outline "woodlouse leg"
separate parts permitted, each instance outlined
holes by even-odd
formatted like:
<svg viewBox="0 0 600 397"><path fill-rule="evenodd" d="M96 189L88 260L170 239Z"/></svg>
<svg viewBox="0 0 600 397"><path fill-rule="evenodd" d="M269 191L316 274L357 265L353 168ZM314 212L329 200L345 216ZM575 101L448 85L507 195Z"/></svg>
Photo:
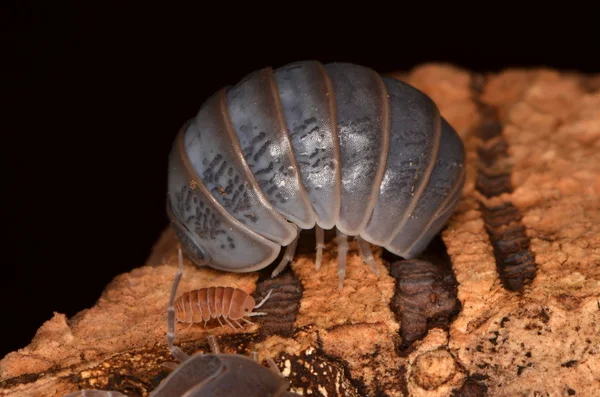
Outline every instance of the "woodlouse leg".
<svg viewBox="0 0 600 397"><path fill-rule="evenodd" d="M336 238L338 246L338 290L340 291L342 290L346 272L346 260L348 250L348 246L347 235L346 235L338 230L340 229L336 229Z"/></svg>
<svg viewBox="0 0 600 397"><path fill-rule="evenodd" d="M255 350L254 349L251 353L250 357L256 362L258 362L258 352Z"/></svg>
<svg viewBox="0 0 600 397"><path fill-rule="evenodd" d="M195 324L192 322L191 321L187 327L186 327L184 331L186 332Z"/></svg>
<svg viewBox="0 0 600 397"><path fill-rule="evenodd" d="M249 314L247 315L249 316L262 316L268 314L265 312L253 312Z"/></svg>
<svg viewBox="0 0 600 397"><path fill-rule="evenodd" d="M216 355L216 354L220 354L220 349L217 342L215 337L213 336L215 335L209 335L207 338L212 353Z"/></svg>
<svg viewBox="0 0 600 397"><path fill-rule="evenodd" d="M250 321L243 317L240 319L242 320L249 324L254 324L254 323Z"/></svg>
<svg viewBox="0 0 600 397"><path fill-rule="evenodd" d="M220 319L220 317L216 317L221 327L222 325L223 327L223 324Z"/></svg>
<svg viewBox="0 0 600 397"><path fill-rule="evenodd" d="M379 277L379 269L376 263L373 256L368 242L359 236L356 236L356 240L357 240L360 253L363 261L368 264L373 272Z"/></svg>
<svg viewBox="0 0 600 397"><path fill-rule="evenodd" d="M228 325L232 327L233 330L236 331L236 329L234 325L232 324L231 323L226 317L223 317L223 318L227 323Z"/></svg>
<svg viewBox="0 0 600 397"><path fill-rule="evenodd" d="M174 303L176 291L183 273L183 260L181 247L178 250L178 268L171 291L168 309L167 328L168 328L167 339L169 349L174 358L181 362L186 360L190 357L178 347L174 346L175 334L175 314Z"/></svg>
<svg viewBox="0 0 600 397"><path fill-rule="evenodd" d="M295 238L287 247L284 254L283 258L279 264L273 272L271 276L273 278L275 277L284 270L289 262L291 262L295 254L296 249L297 245L300 235L299 228L297 228L297 234Z"/></svg>
<svg viewBox="0 0 600 397"><path fill-rule="evenodd" d="M237 325L242 329L244 329L243 325L240 324L237 320L233 319L232 318L232 322L233 322Z"/></svg>
<svg viewBox="0 0 600 397"><path fill-rule="evenodd" d="M266 297L261 300L254 308L255 309L261 307L266 301L270 296L272 292L272 289L271 289L266 296Z"/></svg>
<svg viewBox="0 0 600 397"><path fill-rule="evenodd" d="M322 253L325 246L324 243L324 230L316 224L315 228L316 234L316 249L315 270L319 271L318 270L320 269L322 260Z"/></svg>

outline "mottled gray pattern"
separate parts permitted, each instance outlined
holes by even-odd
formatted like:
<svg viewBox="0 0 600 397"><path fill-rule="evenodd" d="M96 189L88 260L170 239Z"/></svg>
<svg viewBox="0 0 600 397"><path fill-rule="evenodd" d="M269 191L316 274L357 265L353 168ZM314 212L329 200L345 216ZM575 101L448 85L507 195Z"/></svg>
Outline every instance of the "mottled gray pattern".
<svg viewBox="0 0 600 397"><path fill-rule="evenodd" d="M184 138L185 145L188 156L197 174L213 197L222 205L225 210L248 228L281 245L288 245L296 235L295 228L274 210L267 198L263 196L247 166L243 161L237 139L226 117L225 98L224 91L220 91L209 99L199 111L194 121L188 126Z"/></svg>
<svg viewBox="0 0 600 397"><path fill-rule="evenodd" d="M389 131L389 109L384 85L380 76L370 69L361 66L343 63L332 63L325 66L331 78L335 95L340 147L342 191L340 217L336 226L343 234L358 235L368 220L376 199L387 154Z"/></svg>
<svg viewBox="0 0 600 397"><path fill-rule="evenodd" d="M330 92L331 87L323 66L317 62L299 62L279 68L274 72L286 122L294 152L300 169L303 182L317 217L317 222L323 229L330 229L335 226L338 219L340 204L340 194L339 145L336 132L335 107L334 99Z"/></svg>
<svg viewBox="0 0 600 397"><path fill-rule="evenodd" d="M394 252L407 252L411 246L416 243L423 231L429 228L429 224L434 221L443 209L448 206L447 200L454 192L454 188L461 179L464 172L463 166L465 158L464 148L457 134L447 122L442 119L442 132L437 160L425 189L421 195L417 204L401 230L394 236L392 244Z"/></svg>
<svg viewBox="0 0 600 397"><path fill-rule="evenodd" d="M175 192L175 194L178 198L175 205L180 208L176 209L172 207L173 204L169 198L167 201L167 214L171 221L171 225L181 244L182 248L190 258L194 262L199 265L208 265L212 259L209 256L204 250L198 240L195 236L195 232L187 228L185 224L179 221L179 214L183 213L182 207L186 207L189 205L183 197L191 196L188 186L183 186L179 192Z"/></svg>
<svg viewBox="0 0 600 397"><path fill-rule="evenodd" d="M407 258L414 258L419 255L422 251L426 249L431 240L442 230L454 212L454 210L460 198L467 174L464 171L459 181L454 187L450 197L446 198L446 203L436 216L431 222L428 227L424 228L416 238L412 246L398 255ZM394 253L394 247L395 241L393 240L390 245L387 249Z"/></svg>
<svg viewBox="0 0 600 397"><path fill-rule="evenodd" d="M441 119L436 106L425 94L402 82L389 78L384 78L388 93L391 110L391 132L387 159L384 176L379 189L379 195L368 225L361 233L362 237L375 244L384 245L390 241L418 201L436 159L441 131Z"/></svg>
<svg viewBox="0 0 600 397"><path fill-rule="evenodd" d="M272 74L266 70L261 70L248 76L239 83L227 91L227 103L229 116L242 148L244 159L252 171L262 190L276 209L287 219L307 229L315 226L315 218L308 197L303 187L286 128L276 94Z"/></svg>
<svg viewBox="0 0 600 397"><path fill-rule="evenodd" d="M199 181L195 180L183 163L180 154L181 150L174 150L170 158L169 165L171 173L168 184L169 198L172 204L173 213L187 230L193 231L194 235L190 237L211 260L211 266L225 270L234 271L245 271L268 264L274 260L279 252L280 246L249 231L229 216L223 215L223 210L219 211L218 205Z"/></svg>

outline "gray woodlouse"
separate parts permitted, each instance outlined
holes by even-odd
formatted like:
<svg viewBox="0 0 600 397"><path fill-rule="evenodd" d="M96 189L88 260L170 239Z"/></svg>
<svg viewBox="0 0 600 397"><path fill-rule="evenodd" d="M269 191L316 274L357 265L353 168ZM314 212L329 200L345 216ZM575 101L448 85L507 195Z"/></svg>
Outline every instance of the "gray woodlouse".
<svg viewBox="0 0 600 397"><path fill-rule="evenodd" d="M198 265L234 272L256 271L272 263L278 256L282 246L287 246L281 261L272 273L273 277L280 273L294 257L300 229L316 228L316 268L320 268L323 246L323 229L336 228L338 247L338 277L341 290L345 274L348 236L355 236L364 261L377 271L368 243L380 246L405 259L416 257L443 227L455 209L465 181L465 155L463 143L451 125L441 116L435 103L421 91L401 81L380 75L370 68L348 63L321 64L317 61L301 61L273 69L269 67L250 73L235 85L222 88L203 103L196 116L184 124L176 138L169 156L167 213L187 255Z"/></svg>
<svg viewBox="0 0 600 397"><path fill-rule="evenodd" d="M161 383L157 388L150 393L150 397L218 397L233 396L262 397L266 396L279 397L291 397L300 395L287 391L290 385L271 358L266 358L270 369L259 364L256 352L252 352L252 357L236 354L227 354L221 353L215 338L211 335L208 339L212 354L198 353L190 356L174 345L175 333L175 296L177 288L183 273L183 261L181 248L178 252L179 265L171 291L169 302L167 321L168 326L167 341L172 356L181 363ZM123 394L115 391L97 390L81 390L67 394L62 397L128 397Z"/></svg>

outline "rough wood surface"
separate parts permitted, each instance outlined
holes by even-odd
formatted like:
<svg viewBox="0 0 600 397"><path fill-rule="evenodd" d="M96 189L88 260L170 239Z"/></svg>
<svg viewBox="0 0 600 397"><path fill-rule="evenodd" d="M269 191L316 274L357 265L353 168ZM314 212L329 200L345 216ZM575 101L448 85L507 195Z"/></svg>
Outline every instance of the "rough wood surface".
<svg viewBox="0 0 600 397"><path fill-rule="evenodd" d="M431 64L398 76L430 94L464 140L467 150L467 181L457 210L435 246L423 257L432 263L396 263L397 258L374 251L381 275L378 279L360 259L354 242L348 257L347 278L342 293L337 293L335 245L329 242L321 271L315 272L309 240L289 271L272 281L267 275L272 268L258 274L228 274L208 269L196 269L187 261L179 291L214 285L230 285L260 296L273 287L273 296L264 309L273 313L237 334L227 327L177 326L177 342L186 352L207 351L206 333L216 334L223 351L247 354L254 346L262 357L273 357L298 393L323 396L600 396L600 108L599 77L547 70L509 70L480 77L449 65ZM30 344L0 360L0 396L59 396L79 388L115 389L132 396L146 396L170 371L159 364L171 360L166 349L166 305L176 266L175 243L168 229L145 266L116 277L93 307L69 319L59 313L42 325Z"/></svg>

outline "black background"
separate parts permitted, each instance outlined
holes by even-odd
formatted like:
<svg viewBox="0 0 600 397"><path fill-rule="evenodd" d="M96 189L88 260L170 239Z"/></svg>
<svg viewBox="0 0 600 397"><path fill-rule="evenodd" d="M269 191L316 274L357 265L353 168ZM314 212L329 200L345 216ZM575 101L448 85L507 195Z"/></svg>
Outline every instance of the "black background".
<svg viewBox="0 0 600 397"><path fill-rule="evenodd" d="M399 11L362 2L357 15L325 14L322 5L301 7L296 3L279 3L272 17L257 9L243 10L228 2L219 10L207 11L207 2L180 8L123 2L101 6L49 2L5 2L6 12L2 12L3 77L9 101L3 106L2 155L3 184L2 205L3 246L1 295L2 341L0 356L29 344L37 328L56 311L70 316L94 304L106 284L117 275L143 264L152 246L165 226L166 160L173 138L184 121L193 116L205 98L221 87L235 83L247 73L265 66L277 67L296 60L346 61L364 64L382 73L410 69L421 63L443 61L476 71L496 71L510 67L540 66L600 73L596 23L581 22L581 14L595 14L593 10L578 10L578 17L538 15L524 16L519 8L506 8L507 16L497 16L498 7L464 10L456 18L428 3L425 11Z"/></svg>

